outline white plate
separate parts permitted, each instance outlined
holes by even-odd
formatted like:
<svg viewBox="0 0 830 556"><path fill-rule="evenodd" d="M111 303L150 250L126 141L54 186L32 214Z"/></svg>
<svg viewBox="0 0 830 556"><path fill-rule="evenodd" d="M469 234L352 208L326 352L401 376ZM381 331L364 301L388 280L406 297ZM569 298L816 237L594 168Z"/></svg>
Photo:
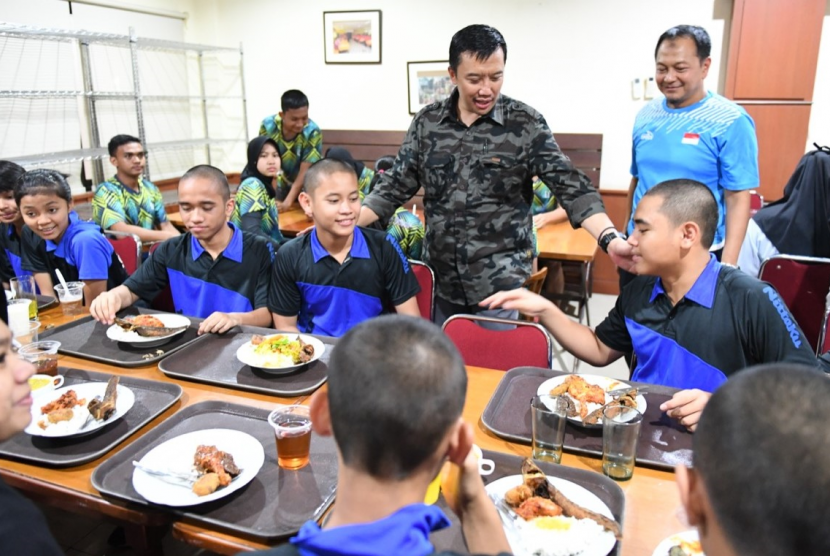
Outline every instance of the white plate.
<svg viewBox="0 0 830 556"><path fill-rule="evenodd" d="M568 376L578 376L582 378L589 384L601 386L606 392L631 387L628 383L616 380L611 378L598 375L580 374L576 375L564 375L552 378L547 380L540 385L537 391L537 395L549 395L551 390L558 386L566 380ZM638 394L635 399L637 403L637 410L643 415L647 408L647 402L642 394ZM568 420L577 425L589 428L598 428L602 426L602 420L601 417L596 425L583 425L581 417L569 417ZM589 413L602 406L591 403L589 406ZM606 394L606 404L612 400L611 396Z"/></svg>
<svg viewBox="0 0 830 556"><path fill-rule="evenodd" d="M100 421L90 418L82 428L76 430L68 431L59 424L52 424L43 430L37 423L47 418L40 412L43 406L57 399L67 391L74 390L78 398L87 400L84 409L94 397L99 396L103 398L108 382L95 382L66 386L36 397L31 408L32 421L25 431L29 435L55 438L89 434L122 417L132 408L135 402L135 395L130 389L120 384L117 386L116 409L114 414L104 421Z"/></svg>
<svg viewBox="0 0 830 556"><path fill-rule="evenodd" d="M606 504L595 495L583 487L572 482L554 477L548 477L548 481L552 484L565 496L573 502L587 509L605 516L611 519L615 519L611 511ZM580 556L607 556L615 546L616 540L613 533L604 529L601 534L592 537L590 542ZM523 483L522 475L510 475L497 480L485 486L488 494L502 499L507 491ZM504 529L513 550L513 554L517 556L531 556L529 552L525 551L520 539L516 538L517 532L506 528ZM551 532L551 544L555 544L558 532Z"/></svg>
<svg viewBox="0 0 830 556"><path fill-rule="evenodd" d="M144 337L133 331L128 332L115 323L107 329L106 335L109 339L134 345L137 347L152 347L164 344L169 341L174 337L185 332L186 329L171 335L160 337ZM189 318L185 316L171 313L151 314L165 324L165 327L171 328L184 327L188 326L192 323Z"/></svg>
<svg viewBox="0 0 830 556"><path fill-rule="evenodd" d="M325 344L320 340L314 337L303 334L295 334L287 333L285 334L279 334L285 336L291 340L295 340L299 336L302 341L313 346L314 350L314 355L308 363L283 367L261 367L256 364L255 346L249 341L242 345L237 351L236 356L239 361L254 368L262 370L263 372L275 374L284 374L292 372L319 359L325 351ZM265 337L270 338L278 334L273 334Z"/></svg>
<svg viewBox="0 0 830 556"><path fill-rule="evenodd" d="M698 531L695 529L690 530L673 535L663 540L654 551L652 556L668 556L670 549L683 541L688 542L695 542L699 541ZM689 556L705 556L703 551L689 553Z"/></svg>
<svg viewBox="0 0 830 556"><path fill-rule="evenodd" d="M227 487L220 488L212 494L200 497L193 493L190 487L171 484L146 473L136 468L133 473L132 482L134 488L139 494L150 502L177 507L197 505L225 497L246 485L254 479L262 466L265 458L262 444L249 434L231 429L208 429L184 434L169 440L155 447L140 460L141 464L156 469L165 469L186 473L192 470L195 452L199 445L212 445L223 451L230 453L241 472Z"/></svg>

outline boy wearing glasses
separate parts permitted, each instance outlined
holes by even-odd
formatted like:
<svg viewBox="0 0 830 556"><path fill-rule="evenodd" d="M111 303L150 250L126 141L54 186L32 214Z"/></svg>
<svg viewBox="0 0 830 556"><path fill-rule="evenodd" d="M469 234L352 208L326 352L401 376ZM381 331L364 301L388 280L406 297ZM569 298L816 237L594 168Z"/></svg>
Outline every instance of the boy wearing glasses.
<svg viewBox="0 0 830 556"><path fill-rule="evenodd" d="M116 175L99 185L92 200L93 218L105 231L109 230L135 234L144 242L162 241L180 235L174 226L168 221L161 193L157 187L143 176L146 160L146 153L139 139L132 136L122 134L114 136L108 144L111 164L116 167Z"/></svg>

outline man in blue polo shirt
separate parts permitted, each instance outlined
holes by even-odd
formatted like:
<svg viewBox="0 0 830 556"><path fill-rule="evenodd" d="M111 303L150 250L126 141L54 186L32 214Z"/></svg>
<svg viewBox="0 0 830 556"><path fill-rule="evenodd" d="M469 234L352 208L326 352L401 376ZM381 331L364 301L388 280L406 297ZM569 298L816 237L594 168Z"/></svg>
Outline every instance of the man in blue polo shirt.
<svg viewBox="0 0 830 556"><path fill-rule="evenodd" d="M614 308L595 331L570 319L548 300L522 289L497 294L483 301L482 305L515 309L525 314L537 316L563 346L577 357L595 366L604 366L631 352L637 357L631 380L659 384L683 389L660 408L692 430L711 393L731 375L751 365L784 361L808 365L818 369L817 360L808 342L773 287L730 267L721 264L709 252L717 225L716 201L704 184L690 180L673 180L659 184L647 192L638 205L634 220L636 227L628 239L633 248L636 277L621 293Z"/></svg>
<svg viewBox="0 0 830 556"><path fill-rule="evenodd" d="M267 306L268 287L273 253L271 243L237 228L228 222L234 204L226 177L218 168L201 164L190 170L180 179L178 191L180 211L187 233L164 242L124 284L98 297L90 308L91 315L98 320L108 324L113 322L116 312L141 298L150 301L169 285L177 312L204 319L198 333L222 333L237 325L270 326L271 318Z"/></svg>
<svg viewBox="0 0 830 556"><path fill-rule="evenodd" d="M356 222L361 208L357 177L353 166L339 159L329 158L318 161L309 168L305 178L305 191L299 195L301 206L314 222L314 230L283 245L276 256L269 297L269 305L277 330L305 332L338 337L360 322L376 316L393 307L400 313L420 317L416 296L420 289L409 264L398 243L383 231L356 227Z"/></svg>
<svg viewBox="0 0 830 556"><path fill-rule="evenodd" d="M659 38L655 52L657 86L666 97L653 100L639 111L634 125L629 203L632 217L643 194L658 183L675 179L690 179L698 181L710 188L717 202L718 222L711 249L724 264L736 265L750 215L750 190L759 186L758 148L754 122L742 107L716 93L706 90L704 83L710 64L711 39L702 27L681 25L669 29ZM621 287L630 281L632 275L622 272ZM627 234L633 233L635 225L633 218L628 221Z"/></svg>

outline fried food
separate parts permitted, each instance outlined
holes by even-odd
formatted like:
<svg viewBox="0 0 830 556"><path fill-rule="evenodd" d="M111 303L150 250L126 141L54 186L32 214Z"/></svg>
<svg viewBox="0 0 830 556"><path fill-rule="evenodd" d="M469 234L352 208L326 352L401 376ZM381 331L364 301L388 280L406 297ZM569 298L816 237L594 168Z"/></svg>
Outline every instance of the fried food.
<svg viewBox="0 0 830 556"><path fill-rule="evenodd" d="M86 405L86 399L81 399L79 400L75 391L70 389L68 390L57 399L41 407L41 414L49 414L57 410L64 409L71 409L78 405Z"/></svg>
<svg viewBox="0 0 830 556"><path fill-rule="evenodd" d="M254 346L254 355L261 363L256 366L264 368L276 368L307 363L314 357L314 347L304 342L299 337L293 341L287 336L280 334L266 337L254 336L251 341Z"/></svg>
<svg viewBox="0 0 830 556"><path fill-rule="evenodd" d="M520 504L514 511L525 520L530 520L537 517L548 516L555 517L563 514L563 509L549 499L537 496L532 496Z"/></svg>
<svg viewBox="0 0 830 556"><path fill-rule="evenodd" d="M507 491L504 497L507 504L512 507L518 507L526 500L533 496L532 490L524 484L522 484Z"/></svg>
<svg viewBox="0 0 830 556"><path fill-rule="evenodd" d="M215 446L201 445L197 447L194 459L194 465L198 473L213 473L217 475L219 482L221 486L227 486L235 476L239 475L240 471L236 465L231 454L218 450Z"/></svg>
<svg viewBox="0 0 830 556"><path fill-rule="evenodd" d="M204 496L214 493L221 485L221 481L217 473L209 472L198 479L194 484L191 490L198 496Z"/></svg>
<svg viewBox="0 0 830 556"><path fill-rule="evenodd" d="M588 403L593 403L602 405L606 403L606 392L602 386L590 384L581 377L577 375L568 375L564 381L550 391L550 396L559 396L566 394L572 399L576 401L580 418L584 420L588 414Z"/></svg>
<svg viewBox="0 0 830 556"><path fill-rule="evenodd" d="M119 380L119 376L112 376L108 382L103 399L99 396L97 396L89 402L87 408L92 416L97 420L102 421L107 420L116 411L117 391L117 387Z"/></svg>
<svg viewBox="0 0 830 556"><path fill-rule="evenodd" d="M165 324L161 320L156 317L152 315L146 314L139 315L123 319L137 326L149 327L158 328L164 328Z"/></svg>

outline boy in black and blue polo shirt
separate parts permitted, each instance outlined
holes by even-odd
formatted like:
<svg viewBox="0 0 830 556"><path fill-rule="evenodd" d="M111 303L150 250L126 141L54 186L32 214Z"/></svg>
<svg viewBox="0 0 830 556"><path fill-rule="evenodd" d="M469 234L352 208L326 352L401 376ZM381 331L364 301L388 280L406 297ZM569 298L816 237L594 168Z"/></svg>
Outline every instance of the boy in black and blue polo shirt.
<svg viewBox="0 0 830 556"><path fill-rule="evenodd" d="M698 182L683 179L664 182L649 190L638 204L634 219L636 229L628 241L633 247L635 271L640 275L623 289L614 308L595 331L571 320L544 298L518 290L499 293L483 301L481 305L500 306L541 318L542 322L569 352L595 366L606 365L632 351L638 359L631 378L635 381L664 385L682 389L660 408L693 430L711 394L733 374L751 365L784 361L803 364L818 369L817 359L806 339L773 287L719 262L709 252L717 225L718 211L714 197L706 186Z"/></svg>
<svg viewBox="0 0 830 556"><path fill-rule="evenodd" d="M273 254L271 244L228 223L233 204L226 176L218 169L205 164L191 168L181 179L178 188L180 212L188 233L165 241L142 266L120 287L101 295L91 306L90 313L99 321L111 324L117 311L132 304L139 298L151 300L169 285L177 312L204 319L198 333L222 333L237 325L270 326L271 318L267 307L268 289Z"/></svg>
<svg viewBox="0 0 830 556"><path fill-rule="evenodd" d="M398 313L420 316L415 296L421 290L398 243L382 231L355 227L360 208L357 178L353 166L338 159L323 159L310 167L305 177L305 191L300 194L300 203L307 214L313 217L315 227L313 231L282 246L276 257L268 302L277 330L296 331L338 337L360 322L379 315L392 305Z"/></svg>

